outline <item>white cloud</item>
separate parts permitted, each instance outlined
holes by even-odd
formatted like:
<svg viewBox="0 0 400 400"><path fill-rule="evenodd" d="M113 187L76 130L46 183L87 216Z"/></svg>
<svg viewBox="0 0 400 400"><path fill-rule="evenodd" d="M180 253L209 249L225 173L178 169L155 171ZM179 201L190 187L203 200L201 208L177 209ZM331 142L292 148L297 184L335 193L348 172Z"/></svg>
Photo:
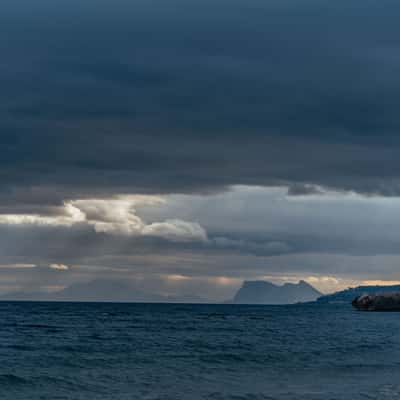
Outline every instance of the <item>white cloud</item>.
<svg viewBox="0 0 400 400"><path fill-rule="evenodd" d="M164 222L158 223L153 223L148 225L143 228L143 233L144 235L160 237L166 238L172 241L207 241L207 234L202 226L195 222L190 222L184 221L177 219L169 219Z"/></svg>
<svg viewBox="0 0 400 400"><path fill-rule="evenodd" d="M207 234L203 227L197 223L178 219L168 219L164 221L147 224L143 219L136 214L136 205L143 205L155 206L166 202L162 198L155 196L123 196L111 199L79 199L66 202L61 211L60 215L52 216L33 214L6 214L0 215L0 224L15 225L58 226L70 227L76 224L86 224L92 226L97 233L139 236L150 236L163 238L172 241L207 241Z"/></svg>
<svg viewBox="0 0 400 400"><path fill-rule="evenodd" d="M0 215L0 224L13 225L26 225L49 226L64 226L69 227L75 224L80 223L85 221L85 215L80 209L76 207L71 203L67 201L62 209L62 214L55 216L47 216L36 214L4 214Z"/></svg>
<svg viewBox="0 0 400 400"><path fill-rule="evenodd" d="M9 269L27 269L36 268L37 266L36 264L24 263L18 263L14 264L4 264L0 265L0 268Z"/></svg>
<svg viewBox="0 0 400 400"><path fill-rule="evenodd" d="M303 278L304 280L324 293L329 293L334 292L338 290L342 290L344 288L348 286L349 282L344 282L340 279L336 277L332 276L311 276Z"/></svg>
<svg viewBox="0 0 400 400"><path fill-rule="evenodd" d="M67 265L63 264L53 263L54 264L49 264L49 266L48 266L50 269L64 271L69 270L69 267Z"/></svg>

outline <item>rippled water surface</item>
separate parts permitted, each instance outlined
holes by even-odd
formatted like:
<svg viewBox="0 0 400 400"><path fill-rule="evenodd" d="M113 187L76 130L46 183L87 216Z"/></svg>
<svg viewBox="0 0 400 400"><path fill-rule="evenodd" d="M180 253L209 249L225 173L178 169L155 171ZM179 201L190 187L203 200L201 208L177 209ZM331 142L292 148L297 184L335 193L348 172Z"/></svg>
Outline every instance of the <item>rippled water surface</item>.
<svg viewBox="0 0 400 400"><path fill-rule="evenodd" d="M400 397L400 313L366 313L353 311L349 306L301 305L289 306L174 305L136 304L28 303L4 303L0 304L0 399L108 399L147 399L151 400L208 399L392 399Z"/></svg>

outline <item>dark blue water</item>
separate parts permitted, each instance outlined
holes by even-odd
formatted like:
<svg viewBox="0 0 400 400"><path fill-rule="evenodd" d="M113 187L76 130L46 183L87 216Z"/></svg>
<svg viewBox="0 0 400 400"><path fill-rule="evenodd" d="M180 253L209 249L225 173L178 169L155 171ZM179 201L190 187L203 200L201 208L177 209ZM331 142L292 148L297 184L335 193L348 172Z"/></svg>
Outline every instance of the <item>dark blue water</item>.
<svg viewBox="0 0 400 400"><path fill-rule="evenodd" d="M88 399L147 399L151 400L206 399L392 399L400 397L400 313L366 313L353 311L349 306L300 305L292 306L170 305L144 304L22 303L0 303L0 399Z"/></svg>

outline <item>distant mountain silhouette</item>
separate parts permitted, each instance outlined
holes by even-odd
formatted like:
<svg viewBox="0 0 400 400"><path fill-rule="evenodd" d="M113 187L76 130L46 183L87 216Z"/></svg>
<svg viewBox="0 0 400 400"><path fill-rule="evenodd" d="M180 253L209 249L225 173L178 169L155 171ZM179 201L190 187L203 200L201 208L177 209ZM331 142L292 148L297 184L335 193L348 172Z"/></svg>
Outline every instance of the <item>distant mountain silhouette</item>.
<svg viewBox="0 0 400 400"><path fill-rule="evenodd" d="M236 304L290 304L300 302L305 302L314 301L323 294L321 293L305 281L301 280L298 284L286 283L281 286L275 285L267 281L244 281L242 286L231 301Z"/></svg>
<svg viewBox="0 0 400 400"><path fill-rule="evenodd" d="M180 296L164 296L148 292L140 289L136 286L127 282L112 280L106 280L98 279L89 282L73 284L60 291L50 293L36 292L25 292L23 291L10 293L0 297L0 300L39 301L68 301L99 302L108 301L115 302L158 302L181 303L203 303L207 301L199 297L186 295Z"/></svg>
<svg viewBox="0 0 400 400"><path fill-rule="evenodd" d="M320 303L348 303L350 304L355 297L360 296L364 294L378 293L393 292L400 292L400 285L393 285L389 286L360 286L353 288L348 288L348 289L331 294L322 296L316 300Z"/></svg>

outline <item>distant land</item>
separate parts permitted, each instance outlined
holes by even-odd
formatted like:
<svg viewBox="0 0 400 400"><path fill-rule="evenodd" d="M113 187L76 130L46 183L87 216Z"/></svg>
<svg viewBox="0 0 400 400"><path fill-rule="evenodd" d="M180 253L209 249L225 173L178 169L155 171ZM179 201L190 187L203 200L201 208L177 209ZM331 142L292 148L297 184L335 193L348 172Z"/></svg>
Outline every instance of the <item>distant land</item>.
<svg viewBox="0 0 400 400"><path fill-rule="evenodd" d="M73 284L59 291L51 292L18 291L5 294L0 297L0 301L69 301L92 302L121 302L144 303L213 303L209 299L189 294L180 296L164 295L148 292L128 282L113 280L97 279L88 282ZM297 283L286 283L282 285L276 285L267 281L255 280L257 281L245 281L232 299L224 302L224 304L263 304L267 305L290 304L310 302L317 304L350 304L355 297L365 294L371 293L400 292L400 285L384 286L362 286L351 288L331 294L324 295L308 283L302 280Z"/></svg>
<svg viewBox="0 0 400 400"><path fill-rule="evenodd" d="M365 294L372 293L396 292L400 292L400 285L393 285L389 286L360 286L353 288L349 288L345 290L322 296L316 300L319 303L348 303L350 304L355 297Z"/></svg>
<svg viewBox="0 0 400 400"><path fill-rule="evenodd" d="M143 302L188 303L205 303L208 301L200 297L187 295L181 296L165 296L148 292L140 289L130 283L112 280L97 279L89 282L73 284L60 291L48 293L42 292L32 292L22 291L10 293L0 296L0 300L7 301L70 301L93 302L134 302L139 303Z"/></svg>
<svg viewBox="0 0 400 400"><path fill-rule="evenodd" d="M50 293L44 292L38 292L20 291L10 293L0 296L0 300L7 301L67 301L100 302L106 301L117 302L144 302L177 303L206 303L211 301L208 299L193 295L175 296L167 296L148 292L128 282L113 280L97 279L89 282L73 284L59 291ZM235 295L233 299L224 303L233 304L289 304L314 301L323 295L319 291L303 280L296 284L289 283L279 286L266 281L244 281L242 286Z"/></svg>
<svg viewBox="0 0 400 400"><path fill-rule="evenodd" d="M323 294L306 282L302 280L296 284L292 283L286 283L280 286L279 286L267 281L244 281L242 286L233 298L232 303L237 304L291 304L301 302L309 302L317 300Z"/></svg>

